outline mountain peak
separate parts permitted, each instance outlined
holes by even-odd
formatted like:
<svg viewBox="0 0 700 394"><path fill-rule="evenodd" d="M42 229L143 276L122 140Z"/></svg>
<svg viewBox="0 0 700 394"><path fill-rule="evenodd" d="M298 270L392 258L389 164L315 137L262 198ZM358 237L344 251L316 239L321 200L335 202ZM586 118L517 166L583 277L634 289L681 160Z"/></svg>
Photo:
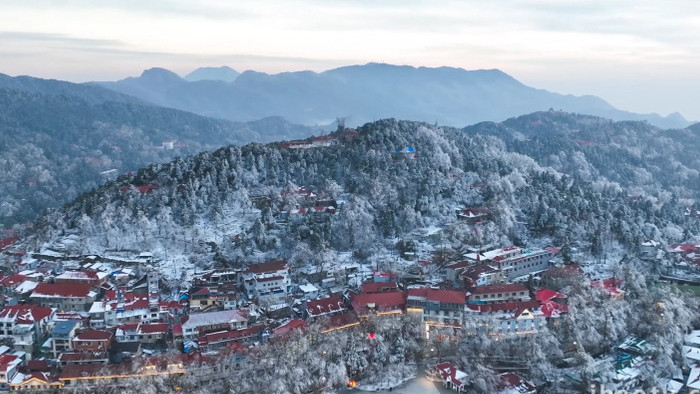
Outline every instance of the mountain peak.
<svg viewBox="0 0 700 394"><path fill-rule="evenodd" d="M241 73L227 66L222 66L220 67L201 67L196 69L185 76L184 79L190 82L205 80L210 80L221 81L229 83L234 81Z"/></svg>
<svg viewBox="0 0 700 394"><path fill-rule="evenodd" d="M146 79L155 82L176 82L181 80L182 78L175 73L171 71L164 68L154 67L143 71L140 77L142 79Z"/></svg>

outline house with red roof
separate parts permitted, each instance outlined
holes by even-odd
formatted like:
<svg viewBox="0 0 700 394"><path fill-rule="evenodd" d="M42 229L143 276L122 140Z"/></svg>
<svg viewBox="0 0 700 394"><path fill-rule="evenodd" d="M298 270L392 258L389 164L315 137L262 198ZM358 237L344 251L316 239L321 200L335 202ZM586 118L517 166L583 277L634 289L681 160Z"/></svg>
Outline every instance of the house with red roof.
<svg viewBox="0 0 700 394"><path fill-rule="evenodd" d="M29 304L17 304L19 305L7 306L0 311L0 339L12 338L15 349L25 351L29 356L33 351L39 338L47 334L51 320L52 320L55 312L53 309Z"/></svg>
<svg viewBox="0 0 700 394"><path fill-rule="evenodd" d="M423 321L429 324L438 325L450 325L458 327L462 324L463 317L466 299L466 294L464 291L452 290L442 290L427 288L407 289L407 299L406 303L408 312L420 313Z"/></svg>
<svg viewBox="0 0 700 394"><path fill-rule="evenodd" d="M308 328L308 324L304 321L300 319L293 319L288 322L281 325L273 330L273 335L276 337L288 337L291 333L305 330Z"/></svg>
<svg viewBox="0 0 700 394"><path fill-rule="evenodd" d="M459 392L467 392L468 375L449 362L443 362L436 365L433 373L443 381L443 386L449 389Z"/></svg>
<svg viewBox="0 0 700 394"><path fill-rule="evenodd" d="M9 236L11 237L7 237L0 239L0 252L4 251L6 249L13 244L19 240L19 237L15 236Z"/></svg>
<svg viewBox="0 0 700 394"><path fill-rule="evenodd" d="M529 290L525 285L518 283L512 284L495 284L483 286L478 286L472 289L469 301L473 303L481 304L486 303L497 303L511 301L526 301L530 300Z"/></svg>
<svg viewBox="0 0 700 394"><path fill-rule="evenodd" d="M197 342L200 350L205 352L208 351L225 346L229 346L233 343L246 343L260 340L262 332L265 328L265 325L257 325L236 330L227 330L207 333L198 337ZM245 347L233 345L234 349L237 348L242 351Z"/></svg>
<svg viewBox="0 0 700 394"><path fill-rule="evenodd" d="M623 284L623 280L618 278L608 278L608 279L596 281L591 281L591 286L596 288L600 288L609 293L611 297L616 298L620 298L624 297L625 292L619 288Z"/></svg>
<svg viewBox="0 0 700 394"><path fill-rule="evenodd" d="M90 353L101 352L106 352L113 341L113 335L111 332L103 330L88 329L78 334L72 339L72 347L75 352L86 352Z"/></svg>
<svg viewBox="0 0 700 394"><path fill-rule="evenodd" d="M397 283L393 282L379 282L377 283L365 283L361 285L361 292L365 294L380 293L384 292L399 291Z"/></svg>
<svg viewBox="0 0 700 394"><path fill-rule="evenodd" d="M380 315L384 314L403 313L406 305L406 293L399 291L390 292L369 294L356 294L352 296L351 305L357 316L366 316L370 314L376 314Z"/></svg>
<svg viewBox="0 0 700 394"><path fill-rule="evenodd" d="M56 376L48 372L38 371L34 371L27 373L17 373L9 384L10 391L31 391L33 392L40 391L58 390L64 385L60 382L59 382Z"/></svg>
<svg viewBox="0 0 700 394"><path fill-rule="evenodd" d="M59 365L64 367L70 365L107 364L109 360L108 353L106 352L61 352L57 358L57 361Z"/></svg>
<svg viewBox="0 0 700 394"><path fill-rule="evenodd" d="M517 374L512 372L499 374L499 379L496 388L498 394L534 394L537 392L536 387L532 382L528 381Z"/></svg>
<svg viewBox="0 0 700 394"><path fill-rule="evenodd" d="M55 308L61 311L87 311L95 300L97 293L91 289L91 285L87 284L70 284L48 283L39 283L34 290L29 298L32 303L51 308Z"/></svg>
<svg viewBox="0 0 700 394"><path fill-rule="evenodd" d="M0 357L0 390L8 390L10 382L12 381L13 377L17 374L20 367L24 361L23 357L16 355L6 354L2 354Z"/></svg>
<svg viewBox="0 0 700 394"><path fill-rule="evenodd" d="M333 295L333 296L317 300L307 301L305 309L308 318L317 318L322 316L326 316L343 313L347 311L347 308L343 299L338 295Z"/></svg>
<svg viewBox="0 0 700 394"><path fill-rule="evenodd" d="M492 212L489 209L477 207L470 207L457 210L457 218L471 224L481 223L482 222L487 221Z"/></svg>

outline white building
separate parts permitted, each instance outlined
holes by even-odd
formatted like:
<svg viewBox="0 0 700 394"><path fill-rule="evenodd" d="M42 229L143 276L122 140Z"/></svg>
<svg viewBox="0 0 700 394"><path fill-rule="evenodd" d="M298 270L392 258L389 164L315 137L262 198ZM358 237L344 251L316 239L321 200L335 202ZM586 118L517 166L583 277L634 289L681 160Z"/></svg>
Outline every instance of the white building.
<svg viewBox="0 0 700 394"><path fill-rule="evenodd" d="M12 338L15 349L21 350L31 354L39 338L43 336L48 332L49 324L53 318L55 310L45 307L27 304L18 304L20 305L7 306L0 311L0 339Z"/></svg>
<svg viewBox="0 0 700 394"><path fill-rule="evenodd" d="M286 261L281 260L249 265L239 276L239 283L243 285L246 295L249 299L258 298L258 304L272 305L286 302L287 297L291 286L291 281L289 277L289 272Z"/></svg>
<svg viewBox="0 0 700 394"><path fill-rule="evenodd" d="M203 334L211 332L242 329L247 327L248 317L248 313L244 310L226 310L214 312L200 313L184 316L181 325L184 340L192 340Z"/></svg>

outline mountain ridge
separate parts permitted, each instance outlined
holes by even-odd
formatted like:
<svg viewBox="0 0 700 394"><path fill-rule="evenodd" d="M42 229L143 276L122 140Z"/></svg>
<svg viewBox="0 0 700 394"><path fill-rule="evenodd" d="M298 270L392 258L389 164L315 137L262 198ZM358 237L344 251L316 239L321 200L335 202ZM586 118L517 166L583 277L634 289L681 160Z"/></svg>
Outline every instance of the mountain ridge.
<svg viewBox="0 0 700 394"><path fill-rule="evenodd" d="M514 116L553 108L571 112L602 116L617 120L644 120L663 128L685 127L689 123L678 114L665 117L655 114L638 114L619 110L599 97L591 95L578 96L556 93L527 86L501 70L495 69L468 70L445 66L435 68L391 65L384 63L369 63L364 65L349 65L321 72L301 71L272 74L250 70L242 72L232 82L206 81L169 80L167 84L155 85L147 78L129 78L112 82L98 82L101 86L138 97L157 104L230 120L250 120L267 116L281 116L295 123L308 124L327 123L339 117L347 117L349 124L357 125L380 118L390 118L423 120L456 127L462 127L482 121L500 121Z"/></svg>

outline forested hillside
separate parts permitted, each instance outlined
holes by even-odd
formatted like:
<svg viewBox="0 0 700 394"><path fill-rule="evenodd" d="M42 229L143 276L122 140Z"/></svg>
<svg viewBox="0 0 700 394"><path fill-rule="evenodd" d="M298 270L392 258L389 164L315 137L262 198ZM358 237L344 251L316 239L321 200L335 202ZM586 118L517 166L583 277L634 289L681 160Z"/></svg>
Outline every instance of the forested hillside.
<svg viewBox="0 0 700 394"><path fill-rule="evenodd" d="M35 219L44 209L58 206L118 175L152 164L230 144L307 136L312 133L311 129L290 124L279 118L270 118L248 123L237 123L206 118L185 112L153 106L102 88L29 78L5 78L0 79L1 84L13 88L0 88L0 180L3 186L0 196L0 225L10 225Z"/></svg>
<svg viewBox="0 0 700 394"><path fill-rule="evenodd" d="M135 176L125 177L85 195L41 220L35 247L40 248L65 233L78 233L83 241L73 246L78 253L102 253L105 249L166 250L169 255L192 255L188 263L212 264L211 252L220 264L234 264L262 256L322 260L322 253L352 252L360 258L370 258L415 229L456 223L455 210L462 205L487 207L494 217L477 232L456 224L447 233L445 242L454 246L494 242L524 244L548 241L557 245L579 245L594 255L602 253L601 242L616 242L633 252L646 237L674 243L697 232L697 220L683 214L685 208L693 203L690 186L671 179L662 171L640 165L636 170L649 172L647 184L633 179L615 178L605 170L630 166L629 157L620 153L621 149L596 151L600 165L569 165L569 161L582 159L583 153L572 151L581 137L570 130L592 124L585 139L603 142L618 130L625 130L629 144L625 149L644 151L650 133L661 134L643 123L617 123L562 113L542 113L531 115L550 125L539 132L552 146L539 148L541 153L533 158L525 155L528 144L510 147L512 137L505 133L499 137L405 121L385 120L368 124L358 129L359 135L332 146L306 149L287 149L274 144L223 148L140 170ZM319 198L345 201L337 214L298 214L285 221L279 216L305 204L295 192L303 187L315 191ZM676 142L654 147L659 155L684 160L673 151ZM517 126L525 117L506 122L517 136L525 137L529 128ZM554 169L549 156L563 164ZM692 172L695 161L687 161L688 172ZM696 143L692 134L678 132ZM146 192L137 186L152 185ZM262 196L269 204L259 205Z"/></svg>

